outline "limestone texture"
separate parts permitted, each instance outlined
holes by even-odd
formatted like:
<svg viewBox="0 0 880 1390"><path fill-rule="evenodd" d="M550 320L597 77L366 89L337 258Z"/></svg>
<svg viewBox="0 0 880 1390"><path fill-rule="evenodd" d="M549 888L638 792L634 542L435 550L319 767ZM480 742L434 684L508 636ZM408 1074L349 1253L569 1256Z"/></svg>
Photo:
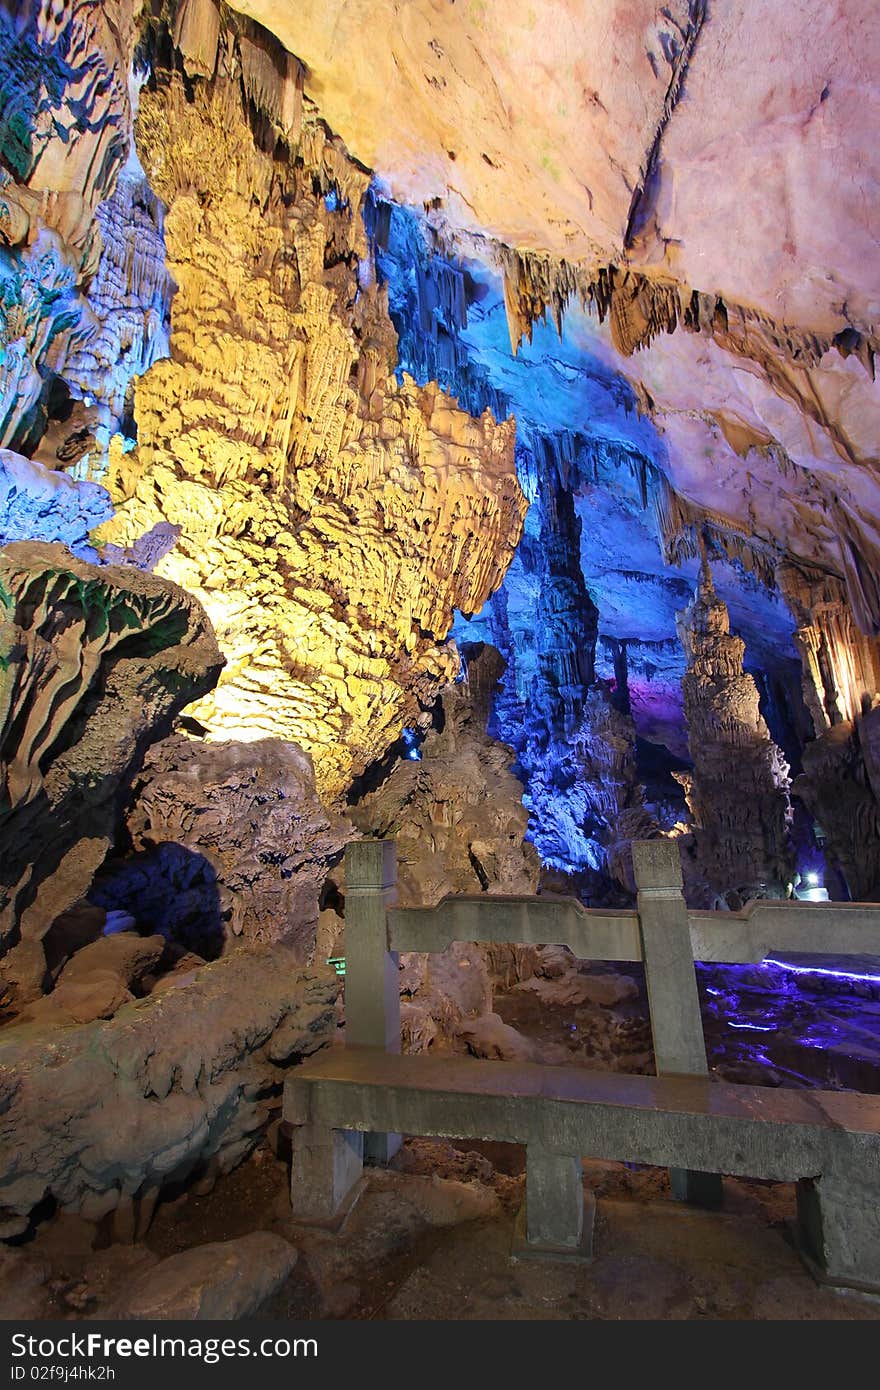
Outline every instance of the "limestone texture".
<svg viewBox="0 0 880 1390"><path fill-rule="evenodd" d="M865 717L837 722L823 732L804 749L802 774L793 782L793 789L810 811L827 842L829 857L840 869L851 897L856 901L876 901L880 890L880 800L878 794L876 747L877 714L875 710L866 713Z"/></svg>
<svg viewBox="0 0 880 1390"><path fill-rule="evenodd" d="M21 541L60 542L84 560L97 560L97 554L88 542L88 533L113 513L107 490L92 482L75 480L65 473L56 471L5 448L0 453L0 545Z"/></svg>
<svg viewBox="0 0 880 1390"><path fill-rule="evenodd" d="M97 533L100 540L125 547L161 521L181 528L176 545L156 567L197 596L209 613L228 663L217 689L190 711L216 739L285 738L312 755L319 794L334 798L423 713L456 670L458 656L446 640L455 608L474 612L499 583L518 540L525 508L513 467L513 422L467 416L441 389L394 377L396 338L372 270L360 214L369 179L308 108L286 143L263 139L242 94L250 52L232 29L213 74L186 93L179 75L161 71L141 94L136 129L138 151L152 188L164 203L168 268L176 283L169 359L157 362L135 386L136 451L112 450L107 482L118 514Z"/></svg>
<svg viewBox="0 0 880 1390"><path fill-rule="evenodd" d="M126 1003L146 992L146 977L158 969L166 944L161 936L143 937L133 932L125 931L101 937L78 950L62 968L49 994L25 1003L18 1011L17 1027L24 1023L85 1024L100 1018L110 1018Z"/></svg>
<svg viewBox="0 0 880 1390"><path fill-rule="evenodd" d="M198 1246L162 1260L137 1279L118 1301L115 1315L123 1319L174 1320L232 1320L254 1316L264 1301L277 1291L291 1273L298 1258L298 1251L281 1236L267 1231L255 1231L237 1239Z"/></svg>
<svg viewBox="0 0 880 1390"><path fill-rule="evenodd" d="M171 583L129 568L95 567L75 559L60 545L19 542L0 550L0 591L3 659L0 686L0 937L7 948L19 941L39 942L59 914L83 897L115 837L118 800L150 743L167 731L175 714L215 682L222 661L209 623L197 600Z"/></svg>
<svg viewBox="0 0 880 1390"><path fill-rule="evenodd" d="M131 0L77 0L61 5L38 0L0 5L0 283L3 289L0 319L0 444L31 451L39 442L54 411L53 392L69 395L63 380L67 366L98 333L98 325L87 303L88 286L101 261L102 240L97 213L100 203L111 197L129 152L131 111L129 71L138 35L140 5Z"/></svg>
<svg viewBox="0 0 880 1390"><path fill-rule="evenodd" d="M142 930L152 930L210 957L238 943L281 941L296 947L304 959L314 944L319 899L325 878L356 831L344 817L326 811L317 796L311 758L294 745L279 739L212 743L176 733L151 747L134 782L126 826L133 855L109 863L90 893L93 903L130 913Z"/></svg>
<svg viewBox="0 0 880 1390"><path fill-rule="evenodd" d="M704 563L696 596L680 617L679 631L689 666L682 683L693 771L674 774L684 787L694 827L694 850L701 872L713 893L736 909L751 897L784 895L792 874L792 856L788 838L791 821L789 769L779 748L773 742L759 708L759 694L753 678L742 669L743 640L730 633L728 611L715 592L708 563Z"/></svg>
<svg viewBox="0 0 880 1390"><path fill-rule="evenodd" d="M284 946L254 946L251 950L205 965L190 983L123 1006L112 1020L61 1029L37 1024L4 1029L0 1037L0 1207L5 1237L26 1230L31 1210L49 1194L64 1209L94 1220L113 1211L118 1235L132 1237L149 1219L160 1188L194 1174L226 1172L253 1146L268 1121L287 1061L313 1052L331 1038L335 1025L333 1008L338 986L332 970L298 971L295 956Z"/></svg>
<svg viewBox="0 0 880 1390"><path fill-rule="evenodd" d="M279 0L242 0L242 9L270 28L307 65L306 87L354 155L375 169L392 198L421 208L443 242L495 265L514 345L547 318L566 324L585 349L581 362L587 392L608 365L630 380L660 436L659 467L674 496L666 511L678 546L694 554L698 526L711 525L733 552L747 550L752 564L794 558L842 577L859 626L874 636L878 630L876 444L879 398L873 364L878 339L875 187L878 159L869 134L876 122L878 37L871 4L797 0L771 13L762 1L554 0L540 6L510 3L501 18L491 8L393 0L285 5Z"/></svg>
<svg viewBox="0 0 880 1390"><path fill-rule="evenodd" d="M536 849L524 840L528 818L522 803L522 785L509 769L513 750L491 738L486 731L493 699L505 662L491 645L463 645L462 677L443 691L432 728L417 751L418 758L402 758L380 787L349 809L351 818L363 833L396 840L400 902L413 906L432 905L449 892L532 893L537 889L540 866Z"/></svg>

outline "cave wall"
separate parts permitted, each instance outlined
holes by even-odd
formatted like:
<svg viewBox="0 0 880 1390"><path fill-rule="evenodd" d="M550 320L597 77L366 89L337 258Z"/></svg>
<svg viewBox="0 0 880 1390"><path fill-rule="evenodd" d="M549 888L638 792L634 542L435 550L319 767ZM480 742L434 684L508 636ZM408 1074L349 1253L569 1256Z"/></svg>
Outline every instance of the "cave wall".
<svg viewBox="0 0 880 1390"><path fill-rule="evenodd" d="M530 506L521 543L499 591L476 617L459 616L455 630L460 640L491 640L503 651L507 667L494 709L492 729L515 748L530 815L530 835L548 866L589 876L580 886L591 896L633 884L628 851L632 838L667 831L688 818L684 798L672 772L689 766L682 683L687 665L676 632L676 614L690 595L689 575L697 578L695 561L680 551L674 564L664 556L664 509L671 495L660 466L662 441L625 387L564 323L562 336L539 325L514 359L500 336L506 334L499 287L470 260L454 256L413 214L378 200L370 224L404 363L414 374L435 371L446 387L478 404L499 393L517 413L517 473ZM713 563L745 647L762 703L796 760L812 729L798 689L795 618L780 594L772 571L755 573L713 543ZM653 783L646 799L640 759Z"/></svg>
<svg viewBox="0 0 880 1390"><path fill-rule="evenodd" d="M469 416L439 389L394 377L395 337L374 274L361 220L370 178L303 100L301 64L262 29L213 4L97 6L83 0L56 15L37 3L0 12L5 34L0 159L5 167L5 430L1 439L32 458L10 457L3 467L11 508L26 518L6 534L86 544L85 533L111 512L104 485L118 508L98 537L106 557L154 568L182 583L205 603L228 660L220 686L195 712L214 739L284 736L313 755L320 792L332 798L427 710L458 662L447 640L454 607L477 608L500 580L518 538L524 508L513 466L513 423ZM66 480L55 486L36 470L40 462ZM81 529L67 516L84 512Z"/></svg>
<svg viewBox="0 0 880 1390"><path fill-rule="evenodd" d="M500 270L511 342L528 341L548 316L593 346L603 364L628 380L663 441L662 472L675 497L664 510L667 539L679 558L696 555L696 529L712 526L733 554L754 568L789 556L842 578L857 626L873 637L879 631L877 441L880 401L874 370L878 296L873 196L878 180L876 145L878 33L870 0L845 5L803 0L770 12L760 0L686 0L672 6L653 0L556 0L539 8L511 3L501 24L490 9L374 0L354 8L308 0L293 9L274 0L248 0L245 6L302 58L328 118L356 155L378 171L387 195L419 207L444 244ZM556 100L545 100L549 73Z"/></svg>
<svg viewBox="0 0 880 1390"><path fill-rule="evenodd" d="M121 224L131 210L116 183L129 157L131 113L129 74L138 35L137 6L128 0L99 4L84 0L64 6L6 1L0 8L0 351L0 445L30 454L38 446L54 413L93 390L110 405L111 392L101 390L135 337L143 360L155 325L150 311L160 313L167 296L160 284L138 287L144 302L127 304L129 325L117 333L117 342L103 341L107 316L102 310L102 289L111 268L101 249L116 242L119 289L123 297L128 289L121 243L132 246L134 228ZM98 421L94 399L62 433L55 447ZM88 295L97 278L98 290L94 306ZM61 461L76 461L76 444Z"/></svg>
<svg viewBox="0 0 880 1390"><path fill-rule="evenodd" d="M45 968L40 943L57 916L87 894L93 875L115 840L121 801L150 744L169 732L174 716L215 682L223 662L210 625L197 600L166 580L131 569L89 565L73 558L62 546L20 541L0 551L0 938L4 954L3 973L23 988L41 989Z"/></svg>

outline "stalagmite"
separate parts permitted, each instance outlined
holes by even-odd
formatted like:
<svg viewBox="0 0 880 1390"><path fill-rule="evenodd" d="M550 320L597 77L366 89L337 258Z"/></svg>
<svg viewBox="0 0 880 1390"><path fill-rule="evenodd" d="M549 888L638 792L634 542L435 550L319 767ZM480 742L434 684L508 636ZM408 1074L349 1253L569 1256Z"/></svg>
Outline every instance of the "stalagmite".
<svg viewBox="0 0 880 1390"><path fill-rule="evenodd" d="M788 768L779 748L774 744L759 709L759 696L753 678L743 670L744 641L730 632L728 609L715 593L710 568L704 552L697 593L689 606L678 616L678 630L688 665L682 683L693 772L674 774L683 785L693 821L696 859L710 894L737 908L750 897L783 895L792 872L788 836L791 817Z"/></svg>

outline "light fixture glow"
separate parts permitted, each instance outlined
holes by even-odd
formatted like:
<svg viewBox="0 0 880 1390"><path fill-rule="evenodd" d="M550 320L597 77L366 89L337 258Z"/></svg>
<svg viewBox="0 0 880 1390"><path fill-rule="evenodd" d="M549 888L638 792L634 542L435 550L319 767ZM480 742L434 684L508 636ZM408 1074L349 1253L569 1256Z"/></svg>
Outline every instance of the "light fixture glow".
<svg viewBox="0 0 880 1390"><path fill-rule="evenodd" d="M835 970L818 966L814 967L800 966L768 956L762 963L770 964L787 971L802 975L819 975L843 980L862 981L880 985L880 975L875 975L864 973Z"/></svg>

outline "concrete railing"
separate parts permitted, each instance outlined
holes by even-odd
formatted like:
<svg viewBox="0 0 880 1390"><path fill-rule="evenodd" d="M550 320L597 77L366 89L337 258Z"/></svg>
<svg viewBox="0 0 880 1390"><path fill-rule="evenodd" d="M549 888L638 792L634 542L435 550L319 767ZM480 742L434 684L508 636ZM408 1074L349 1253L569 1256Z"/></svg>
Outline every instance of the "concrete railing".
<svg viewBox="0 0 880 1390"><path fill-rule="evenodd" d="M676 1196L714 1206L721 1200L721 1172L799 1181L799 1211L804 1247L832 1283L880 1291L880 1106L878 1097L710 1084L693 961L758 962L774 951L880 955L880 906L754 901L741 913L690 912L685 904L677 845L667 839L635 843L636 911L587 910L572 899L488 896L448 898L432 909L397 909L395 845L389 841L357 841L346 850L346 1048L321 1054L292 1072L285 1085L285 1118L294 1128L291 1197L299 1216L324 1219L342 1211L356 1189L363 1159L388 1160L400 1138L379 1126L396 1126L406 1132L505 1139L527 1145L526 1198L521 1254L583 1254L587 1245L579 1154L589 1153L652 1163L689 1164L669 1169ZM658 1078L622 1077L571 1068L400 1056L399 952L439 952L454 942L566 944L579 959L644 962Z"/></svg>
<svg viewBox="0 0 880 1390"><path fill-rule="evenodd" d="M396 908L396 848L393 841L362 840L346 848L346 1041L348 1045L400 1051L399 952L441 952L454 942L567 945L578 959L644 962L657 1076L707 1075L708 1068L694 965L694 960L735 963L759 962L773 950L880 955L880 905L813 903L770 900L752 902L740 913L689 911L685 903L679 850L674 840L658 839L632 845L638 904L635 911L590 909L569 898L480 895L448 897L432 908ZM714 1174L671 1170L672 1188L681 1199L713 1204L720 1200L720 1178ZM368 1141L368 1153L378 1161L388 1157L398 1141L395 1136L373 1136Z"/></svg>
<svg viewBox="0 0 880 1390"><path fill-rule="evenodd" d="M766 900L750 902L742 912L691 911L684 902L679 854L674 840L637 841L632 850L638 898L636 911L589 909L572 898L481 895L448 897L432 908L396 908L396 857L394 841L359 841L346 849L346 1033L348 1045L399 1049L400 1012L396 961L400 952L441 952L454 942L567 945L578 960L644 962L658 1074L704 1073L706 1064L693 962L757 963L778 951L843 955L880 955L880 904L845 904Z"/></svg>

